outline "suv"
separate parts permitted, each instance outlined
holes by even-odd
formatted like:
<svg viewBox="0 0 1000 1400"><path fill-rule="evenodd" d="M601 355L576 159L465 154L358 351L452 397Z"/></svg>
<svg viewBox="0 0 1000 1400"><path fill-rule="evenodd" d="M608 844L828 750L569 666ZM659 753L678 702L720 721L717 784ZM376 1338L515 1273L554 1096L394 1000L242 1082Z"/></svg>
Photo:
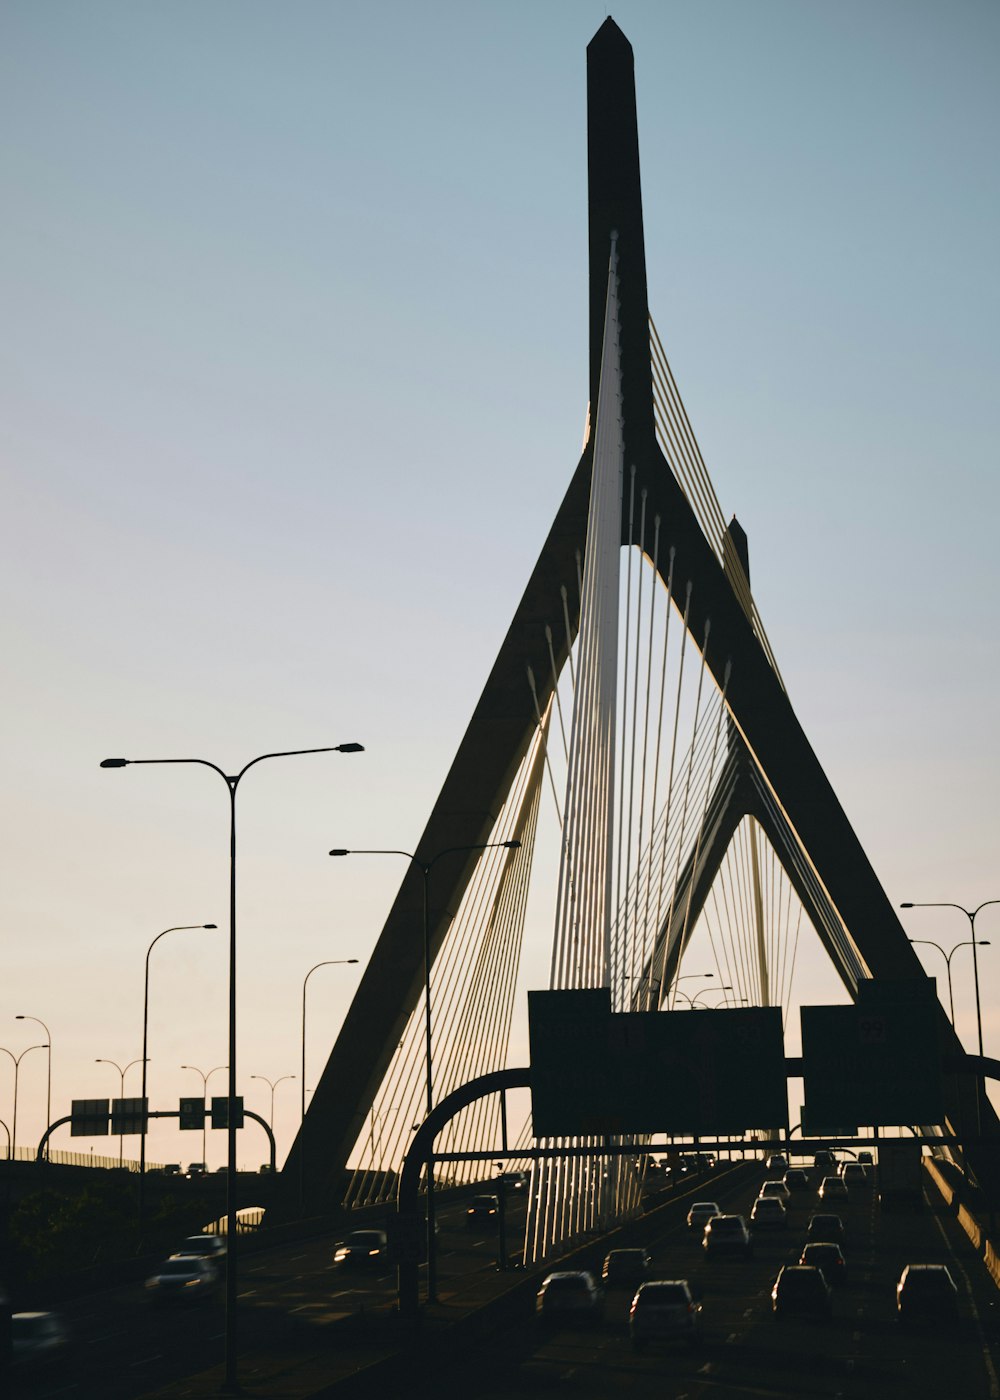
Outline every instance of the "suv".
<svg viewBox="0 0 1000 1400"><path fill-rule="evenodd" d="M200 1179L205 1177L207 1173L206 1164L203 1162L191 1162L189 1165L185 1175L188 1180Z"/></svg>
<svg viewBox="0 0 1000 1400"><path fill-rule="evenodd" d="M831 1312L831 1293L823 1273L819 1267L798 1264L784 1266L779 1272L771 1292L773 1313L777 1316L792 1314L810 1316L829 1317Z"/></svg>
<svg viewBox="0 0 1000 1400"><path fill-rule="evenodd" d="M781 1153L774 1153L767 1157L764 1168L768 1171L779 1171L784 1172L788 1167L788 1161L785 1155Z"/></svg>
<svg viewBox="0 0 1000 1400"><path fill-rule="evenodd" d="M948 1268L939 1264L910 1264L905 1267L896 1288L896 1301L898 1317L901 1322L913 1320L951 1324L958 1320L958 1291Z"/></svg>
<svg viewBox="0 0 1000 1400"><path fill-rule="evenodd" d="M742 1254L746 1259L753 1256L753 1245L751 1236L743 1217L739 1215L717 1215L706 1224L702 1243L707 1257L712 1257L732 1253Z"/></svg>
<svg viewBox="0 0 1000 1400"><path fill-rule="evenodd" d="M790 1192L795 1192L808 1190L810 1185L807 1172L800 1168L790 1168L784 1173L783 1182Z"/></svg>
<svg viewBox="0 0 1000 1400"><path fill-rule="evenodd" d="M687 1214L687 1227L692 1230L703 1230L706 1224L712 1219L722 1214L720 1206L716 1202L708 1201L697 1201L692 1204Z"/></svg>
<svg viewBox="0 0 1000 1400"><path fill-rule="evenodd" d="M687 1280L659 1280L641 1284L631 1304L629 1316L629 1329L633 1349L640 1350L648 1340L680 1336L692 1346L697 1340L700 1328L700 1304L695 1302Z"/></svg>

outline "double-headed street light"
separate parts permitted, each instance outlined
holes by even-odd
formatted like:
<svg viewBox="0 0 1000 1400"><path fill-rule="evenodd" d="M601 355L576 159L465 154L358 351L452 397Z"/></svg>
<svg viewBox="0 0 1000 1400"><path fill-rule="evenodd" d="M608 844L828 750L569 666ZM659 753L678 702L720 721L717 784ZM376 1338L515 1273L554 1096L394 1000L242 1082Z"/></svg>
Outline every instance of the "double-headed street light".
<svg viewBox="0 0 1000 1400"><path fill-rule="evenodd" d="M223 1388L226 1393L238 1392L236 1319L237 1315L237 1169L236 1104L237 1095L236 982L236 794L239 783L251 767L267 759L332 752L355 753L364 751L362 744L351 742L335 746L289 751L278 751L257 756L232 776L212 761L196 758L139 759L111 758L101 761L101 768L121 768L132 765L196 765L206 767L217 773L226 785L230 801L230 894L228 1014L229 1028L227 1218L226 1318L224 1335L225 1369Z"/></svg>
<svg viewBox="0 0 1000 1400"><path fill-rule="evenodd" d="M981 1059L983 1055L983 1041L981 1007L978 972L977 946L982 946L982 942L975 939L975 920L983 908L993 905L1000 905L1000 899L991 899L983 902L972 910L954 902L904 902L899 906L904 909L915 908L949 908L958 910L966 916L970 922L971 944L973 951L973 965L977 1021L978 1053ZM976 1077L977 1130L981 1133L981 1101L983 1093L983 1076L981 1070ZM952 1006L952 1022L954 1028L954 1012ZM949 988L950 986L950 965L949 967Z"/></svg>
<svg viewBox="0 0 1000 1400"><path fill-rule="evenodd" d="M18 1087L18 1078L20 1061L34 1049L48 1049L48 1044L43 1043L28 1047L16 1056L7 1047L0 1047L0 1049L10 1057L14 1064L14 1088L10 1154L12 1160L16 1155L16 1130Z"/></svg>
<svg viewBox="0 0 1000 1400"><path fill-rule="evenodd" d="M517 838L504 841L472 844L445 848L426 861L411 853L396 849L332 849L329 856L338 857L353 855L398 855L408 860L422 874L423 943L425 1012L426 1112L429 1117L433 1107L431 990L431 976L429 910L429 876L434 865L445 856L494 849L518 850L521 844ZM436 1302L436 1269L433 1161L431 1156L426 1165L427 1202L426 1220L427 1228L427 1302Z"/></svg>
<svg viewBox="0 0 1000 1400"><path fill-rule="evenodd" d="M989 940L965 940L955 945L949 952L937 942L930 940L909 938L909 942L914 945L918 944L935 947L944 957L946 962L949 996L950 1019L953 1029L955 1029L955 1017L951 963L951 959L959 948L966 946L974 947L979 946L989 946Z"/></svg>
<svg viewBox="0 0 1000 1400"><path fill-rule="evenodd" d="M225 1065L215 1067L206 1073L199 1068L191 1065L180 1065L181 1070L189 1070L199 1073L203 1082L203 1107L207 1098L207 1088L208 1080L215 1073L229 1068ZM203 1145L202 1162L207 1165L207 1133L204 1116L203 1117Z"/></svg>
<svg viewBox="0 0 1000 1400"><path fill-rule="evenodd" d="M273 1136L274 1130L274 1112L275 1090L278 1085L286 1080L290 1080L296 1077L294 1074L288 1074L280 1077L273 1081L263 1075L251 1074L250 1079L259 1079L270 1086L271 1102L269 1125Z"/></svg>
<svg viewBox="0 0 1000 1400"><path fill-rule="evenodd" d="M99 1057L95 1059L95 1063L106 1063L112 1066L120 1073L120 1097L124 1100L124 1084L125 1074L133 1065L141 1063L141 1059L135 1059L123 1067L113 1060ZM123 1166L123 1132L119 1132L120 1145L119 1156L119 1167Z"/></svg>
<svg viewBox="0 0 1000 1400"><path fill-rule="evenodd" d="M40 1025L45 1032L48 1044L47 1069L46 1130L50 1127L52 1122L51 1107L52 1067L52 1038L48 1027L39 1017L17 1014L14 1019L32 1021ZM46 1136L45 1151L45 1158L49 1159L49 1143L48 1136Z"/></svg>

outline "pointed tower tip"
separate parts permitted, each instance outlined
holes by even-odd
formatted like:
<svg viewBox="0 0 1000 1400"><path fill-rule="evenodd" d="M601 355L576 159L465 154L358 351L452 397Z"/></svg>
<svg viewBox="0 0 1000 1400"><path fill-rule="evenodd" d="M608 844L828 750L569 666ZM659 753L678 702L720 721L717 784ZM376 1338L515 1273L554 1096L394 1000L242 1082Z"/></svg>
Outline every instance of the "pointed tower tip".
<svg viewBox="0 0 1000 1400"><path fill-rule="evenodd" d="M609 48L613 47L626 50L631 56L632 48L627 38L612 17L608 16L591 40L587 50Z"/></svg>

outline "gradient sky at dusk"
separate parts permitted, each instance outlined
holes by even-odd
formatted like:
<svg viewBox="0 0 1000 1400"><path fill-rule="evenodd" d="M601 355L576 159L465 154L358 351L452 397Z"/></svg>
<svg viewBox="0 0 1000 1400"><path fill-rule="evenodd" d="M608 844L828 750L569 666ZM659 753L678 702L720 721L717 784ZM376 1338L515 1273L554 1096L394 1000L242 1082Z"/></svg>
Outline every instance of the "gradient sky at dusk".
<svg viewBox="0 0 1000 1400"><path fill-rule="evenodd" d="M262 764L240 789L240 1068L248 1107L270 1110L264 1077L298 1073L302 976L319 960L368 956L403 872L393 862L330 862L329 847L415 846L578 457L587 399L586 45L608 11L586 0L278 5L251 0L7 0L0 26L0 172L7 200L0 242L3 660L0 1043L17 1053L36 1040L17 1012L41 1017L53 1031L53 1106L117 1091L118 1076L93 1060L140 1055L143 954L168 925L227 921L227 800L219 778L198 768L99 770L102 757L206 757L233 771L257 753L359 740L368 751ZM624 0L612 13L635 48L650 304L723 506L748 531L755 596L797 713L892 901L998 899L998 508L1000 8L987 1ZM167 1107L226 1057L224 932L169 934L154 951L150 1028L151 1106ZM325 968L310 981L311 1086L348 1005L361 968ZM1000 907L980 916L986 1052L1000 1055ZM18 1143L36 1143L44 1121L44 1055L22 1063ZM960 914L904 914L908 934L950 945L969 935ZM148 1150L155 1161L198 1158L201 1139L156 1127ZM975 1020L967 952L954 962L959 1031L972 1049ZM278 1088L278 1150L286 1150L297 1119L299 1080ZM551 928L532 927L526 979L544 986ZM801 997L827 997L820 959L805 959ZM12 1075L0 1056L0 1116L10 1123ZM242 1159L263 1161L263 1145L244 1136Z"/></svg>

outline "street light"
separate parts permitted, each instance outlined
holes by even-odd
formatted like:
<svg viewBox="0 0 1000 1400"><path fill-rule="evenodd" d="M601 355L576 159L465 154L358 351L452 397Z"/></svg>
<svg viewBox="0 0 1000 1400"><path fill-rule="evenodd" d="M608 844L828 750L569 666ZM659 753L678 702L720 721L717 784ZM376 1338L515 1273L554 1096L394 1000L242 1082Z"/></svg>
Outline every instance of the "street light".
<svg viewBox="0 0 1000 1400"><path fill-rule="evenodd" d="M203 925L187 926L174 926L164 930L153 939L147 949L145 959L142 1053L140 1156L138 1195L138 1216L140 1237L142 1232L144 1221L146 1143L148 1120L146 1111L147 1087L149 979L150 957L153 948L158 941L167 934L175 931L214 930L218 926L212 923Z"/></svg>
<svg viewBox="0 0 1000 1400"><path fill-rule="evenodd" d="M194 1071L201 1075L203 1083L203 1107L207 1098L207 1083L213 1073L228 1069L227 1065L218 1066L205 1073L197 1067L190 1065L181 1065L180 1068ZM207 1170L207 1131L203 1115L203 1153L202 1160Z"/></svg>
<svg viewBox="0 0 1000 1400"><path fill-rule="evenodd" d="M19 1063L27 1054L36 1049L48 1049L45 1043L28 1047L17 1056L5 1047L0 1047L3 1052L9 1055L14 1063L14 1088L11 1136L11 1160L16 1156L16 1129Z"/></svg>
<svg viewBox="0 0 1000 1400"><path fill-rule="evenodd" d="M130 1067L141 1062L139 1059L133 1060L123 1068L113 1060L99 1057L95 1059L95 1063L106 1063L112 1066L119 1072L121 1084L120 1097L124 1100L124 1082L125 1074ZM119 1162L120 1169L123 1164L123 1132L120 1132L119 1137L120 1141Z"/></svg>
<svg viewBox="0 0 1000 1400"><path fill-rule="evenodd" d="M275 1090L278 1085L286 1080L294 1079L296 1076L293 1074L284 1075L273 1081L263 1075L251 1074L250 1079L256 1079L261 1080L269 1085L271 1093L271 1103L269 1123L272 1134L274 1133L274 1104Z"/></svg>
<svg viewBox="0 0 1000 1400"><path fill-rule="evenodd" d="M422 860L412 853L396 849L354 850L339 848L329 851L330 856L341 857L354 854L397 855L407 859L422 874L425 1016L426 1111L428 1117L433 1109L430 934L429 923L429 875L435 864L446 855L462 854L491 849L517 850L522 845L517 838L504 841L472 844L446 848L438 852L427 861ZM426 1165L427 1197L427 1302L436 1302L436 1268L433 1165L432 1155Z"/></svg>
<svg viewBox="0 0 1000 1400"><path fill-rule="evenodd" d="M343 960L324 960L311 967L303 979L302 998L301 1060L301 1100L300 1131L301 1139L299 1157L299 1203L300 1213L304 1213L305 1177L305 1134L301 1132L301 1124L304 1123L306 1092L306 989L309 978L318 968L330 965L351 965L359 963L357 958L351 958Z"/></svg>
<svg viewBox="0 0 1000 1400"><path fill-rule="evenodd" d="M41 1026L45 1032L48 1044L47 1068L48 1072L47 1083L46 1128L51 1127L51 1097L52 1075L51 1034L48 1027L40 1018L18 1014L15 1019L22 1020L26 1019L33 1021ZM45 1153L46 1161L49 1157L49 1140L46 1136Z"/></svg>
<svg viewBox="0 0 1000 1400"><path fill-rule="evenodd" d="M978 1053L981 1059L983 1055L983 1042L981 1008L976 947L978 942L975 938L975 919L984 907L1000 904L1000 899L991 899L983 902L972 911L959 904L951 902L903 902L900 908L952 908L958 910L968 918L970 923L971 943L973 950L973 963L977 1021L978 1045ZM981 1133L981 1099L983 1092L983 1076L981 1070L976 1077L977 1130Z"/></svg>
<svg viewBox="0 0 1000 1400"><path fill-rule="evenodd" d="M691 999L692 1006L701 1004L700 997L710 994L724 993L734 989L728 984L717 988L707 989L698 993ZM723 997L723 1003L729 998ZM705 1004L705 1009L709 1009Z"/></svg>
<svg viewBox="0 0 1000 1400"><path fill-rule="evenodd" d="M989 940L966 940L955 945L949 953L939 944L931 940L911 938L907 940L912 944L922 944L928 946L933 946L945 957L948 982L950 1014L950 1018L953 1029L955 1028L955 1018L951 964L951 958L958 949L965 946L989 946Z"/></svg>
<svg viewBox="0 0 1000 1400"><path fill-rule="evenodd" d="M251 760L235 775L229 775L213 761L195 758L137 760L111 758L101 761L101 768L121 768L131 765L197 765L206 767L217 773L226 785L230 800L230 884L228 1030L228 1118L226 1315L224 1337L225 1369L223 1393L238 1393L237 1368L237 1164L236 1111L237 1088L236 991L236 794L239 783L251 767L267 759L329 752L350 753L364 752L362 744L350 742L335 746L261 754Z"/></svg>

